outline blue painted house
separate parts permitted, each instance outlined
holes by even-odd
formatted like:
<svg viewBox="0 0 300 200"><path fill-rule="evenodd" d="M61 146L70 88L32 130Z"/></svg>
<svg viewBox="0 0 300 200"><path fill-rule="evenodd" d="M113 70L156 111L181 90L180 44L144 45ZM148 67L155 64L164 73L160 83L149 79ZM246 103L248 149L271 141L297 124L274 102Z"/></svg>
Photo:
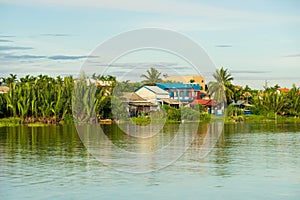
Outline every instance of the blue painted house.
<svg viewBox="0 0 300 200"><path fill-rule="evenodd" d="M171 99L177 100L183 103L190 103L194 101L196 99L200 99L200 92L201 88L199 84L195 84L173 83L158 83L160 84L156 84L156 86L168 92Z"/></svg>

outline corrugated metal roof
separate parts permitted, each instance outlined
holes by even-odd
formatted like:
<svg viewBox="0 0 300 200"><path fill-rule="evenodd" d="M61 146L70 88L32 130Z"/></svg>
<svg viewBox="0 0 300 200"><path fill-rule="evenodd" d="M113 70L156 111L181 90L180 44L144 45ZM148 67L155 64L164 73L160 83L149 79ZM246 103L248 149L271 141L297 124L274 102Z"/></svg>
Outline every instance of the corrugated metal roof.
<svg viewBox="0 0 300 200"><path fill-rule="evenodd" d="M157 86L144 86L144 87L153 92L156 94L170 95L169 94L169 93Z"/></svg>
<svg viewBox="0 0 300 200"><path fill-rule="evenodd" d="M189 89L200 90L200 85L198 84L194 84L190 83L192 84L176 83L158 83L160 84L156 84L159 88L164 89Z"/></svg>
<svg viewBox="0 0 300 200"><path fill-rule="evenodd" d="M132 92L127 92L122 95L128 100L131 101L147 101L141 97L137 94Z"/></svg>

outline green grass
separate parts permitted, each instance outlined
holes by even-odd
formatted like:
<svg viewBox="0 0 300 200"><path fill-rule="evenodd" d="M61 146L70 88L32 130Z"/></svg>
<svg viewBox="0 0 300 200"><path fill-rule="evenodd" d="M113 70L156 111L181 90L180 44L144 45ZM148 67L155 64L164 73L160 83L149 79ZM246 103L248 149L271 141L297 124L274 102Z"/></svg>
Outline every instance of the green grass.
<svg viewBox="0 0 300 200"><path fill-rule="evenodd" d="M44 123L38 122L33 123L27 124L28 127L36 127L49 126L49 125Z"/></svg>
<svg viewBox="0 0 300 200"><path fill-rule="evenodd" d="M147 125L151 123L151 118L147 117L145 117L139 116L141 117L137 117L131 118L132 122L137 125Z"/></svg>
<svg viewBox="0 0 300 200"><path fill-rule="evenodd" d="M21 124L22 124L22 120L23 119L14 117L10 117L8 118L1 118L0 121L0 127L9 126L17 126Z"/></svg>
<svg viewBox="0 0 300 200"><path fill-rule="evenodd" d="M252 123L300 123L300 119L299 117L287 116L277 116L277 121L275 121L275 117L271 115L266 116L264 115L240 115L242 116L232 117L226 117L225 123L236 123L239 119L243 122Z"/></svg>
<svg viewBox="0 0 300 200"><path fill-rule="evenodd" d="M262 115L255 115L251 114L253 115L243 115L235 117L226 117L225 122L226 124L237 123L239 123L237 121L256 124L267 123L300 123L300 117L286 116L277 116L277 120L276 122L274 116L270 115L266 116ZM9 127L16 126L23 124L23 120L21 118L15 117L10 117L8 118L0 118L0 127L4 127L7 126ZM130 119L132 122L138 125L147 125L151 123L151 118L149 117L136 117ZM26 125L32 127L48 126L50 125L46 124L40 122L37 122L28 124ZM200 122L205 122L209 123L210 121L210 116L203 116L200 118ZM73 120L68 118L65 120L60 122L59 125L61 125L73 123ZM172 124L181 123L180 121L168 119L166 121L167 124ZM186 123L191 122L199 122L199 120L185 120Z"/></svg>

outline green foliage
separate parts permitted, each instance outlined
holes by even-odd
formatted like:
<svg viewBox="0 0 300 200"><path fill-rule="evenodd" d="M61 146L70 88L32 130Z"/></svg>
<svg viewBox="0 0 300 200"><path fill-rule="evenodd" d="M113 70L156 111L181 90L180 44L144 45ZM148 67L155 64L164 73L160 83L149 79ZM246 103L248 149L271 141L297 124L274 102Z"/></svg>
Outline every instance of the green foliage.
<svg viewBox="0 0 300 200"><path fill-rule="evenodd" d="M297 88L294 84L292 88L287 95L286 111L289 115L296 116L300 116L300 88Z"/></svg>
<svg viewBox="0 0 300 200"><path fill-rule="evenodd" d="M147 70L147 74L145 74L141 75L141 78L145 78L146 79L142 82L148 85L155 85L157 83L163 82L162 81L161 77L160 79L161 73L162 72L160 72L153 67L151 67L150 70Z"/></svg>
<svg viewBox="0 0 300 200"><path fill-rule="evenodd" d="M183 107L179 110L181 110L181 120L185 120L189 121L190 119L190 121L195 120L199 120L200 118L200 112L189 107Z"/></svg>
<svg viewBox="0 0 300 200"><path fill-rule="evenodd" d="M139 82L131 83L127 80L128 81L117 82L115 87L114 90L114 95L121 94L123 92L133 92L137 89L141 87L143 84Z"/></svg>
<svg viewBox="0 0 300 200"><path fill-rule="evenodd" d="M244 111L244 110L238 107L232 106L234 105L229 105L227 108L227 116L231 116L230 117L234 116L238 116L243 115Z"/></svg>
<svg viewBox="0 0 300 200"><path fill-rule="evenodd" d="M132 92L143 84L141 83L129 83L129 81L117 82L115 77L111 76L102 76L94 74L91 78L95 80L108 81L112 84L103 86L97 86L83 74L81 78L74 80L72 76L52 78L46 75L32 76L27 75L18 81L16 75L10 74L9 77L1 79L1 84L9 86L9 91L4 94L0 94L0 118L9 117L13 117L20 120L25 123L32 123L39 122L51 124L61 123L62 121L71 122L74 120L96 122L97 119L124 119L128 120L128 116L122 103L123 101L120 97L123 92ZM278 85L260 90L252 90L249 86L243 87L231 85L233 78L227 69L222 68L213 75L216 81L209 83L209 91L216 101L222 101L226 99L229 104L231 100L237 101L241 99L254 106L249 108L253 115L260 115L267 119L278 119L282 116L291 116L296 118L300 116L300 97L299 88L294 85L291 90L287 93L277 91ZM151 120L155 114L157 119L161 119L166 114L168 122L172 121L177 122L184 120L210 119L210 115L205 114L203 106L199 105L194 108L182 107L177 109L164 104L165 113L151 113ZM147 70L147 75L142 75L145 79L144 83L153 84L163 81L160 78L161 73L154 68ZM235 107L229 105L227 109L227 115L232 118L243 116L243 109ZM138 119L142 124L144 119ZM71 113L73 108L76 113ZM245 119L250 117L245 115Z"/></svg>
<svg viewBox="0 0 300 200"><path fill-rule="evenodd" d="M229 104L232 100L234 96L233 87L234 87L231 83L232 80L234 79L228 71L228 69L224 69L223 66L221 69L217 70L216 71L213 75L215 81L211 82L208 83L208 87L209 91L212 96L214 100L220 103L225 101Z"/></svg>
<svg viewBox="0 0 300 200"><path fill-rule="evenodd" d="M20 124L21 124L22 120L23 119L19 118L9 117L11 118L6 118L0 119L0 127L5 126L16 126Z"/></svg>
<svg viewBox="0 0 300 200"><path fill-rule="evenodd" d="M199 120L201 117L201 109L197 108L198 109L194 109L190 107L182 107L178 109L175 108L168 105L163 105L163 110L164 108L167 115L167 120L172 121L179 121L183 120L190 121Z"/></svg>
<svg viewBox="0 0 300 200"><path fill-rule="evenodd" d="M285 108L286 110L287 101L287 97L285 93L280 94L276 91L272 90L266 90L266 91L255 98L255 103L257 108L258 108L266 115L274 114L275 121L277 118L277 114L284 114Z"/></svg>
<svg viewBox="0 0 300 200"><path fill-rule="evenodd" d="M164 108L167 116L167 120L176 121L181 121L181 110L179 109L174 108L168 105L166 105L164 103L163 108L163 110Z"/></svg>
<svg viewBox="0 0 300 200"><path fill-rule="evenodd" d="M5 84L9 85L9 91L4 94L0 94L0 117L20 117L24 123L29 123L40 122L54 124L61 122L67 117L66 121L73 121L73 114L75 115L75 120L80 121L96 120L96 115L106 118L111 118L111 94L115 85L116 78L112 76L97 76L98 80L107 81L111 81L112 85L103 87L102 86L98 87L94 84L83 74L76 80L69 76L63 78L59 76L55 78L50 77L46 75L40 75L36 77L28 76L21 78L19 82L16 81L16 75L10 75L10 77L3 79ZM71 113L74 108L75 113Z"/></svg>
<svg viewBox="0 0 300 200"><path fill-rule="evenodd" d="M151 123L151 119L150 117L141 116L137 117L131 118L132 122L138 125L147 125Z"/></svg>

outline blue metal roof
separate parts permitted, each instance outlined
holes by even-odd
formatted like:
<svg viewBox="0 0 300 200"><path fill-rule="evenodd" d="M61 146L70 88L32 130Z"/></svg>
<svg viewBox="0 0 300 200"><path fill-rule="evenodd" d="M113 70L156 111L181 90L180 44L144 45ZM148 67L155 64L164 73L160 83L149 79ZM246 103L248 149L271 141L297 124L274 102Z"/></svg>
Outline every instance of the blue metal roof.
<svg viewBox="0 0 300 200"><path fill-rule="evenodd" d="M189 89L200 90L200 88L201 88L199 84L186 84L182 83L178 82L180 83L159 83L155 85L164 90L169 89Z"/></svg>

